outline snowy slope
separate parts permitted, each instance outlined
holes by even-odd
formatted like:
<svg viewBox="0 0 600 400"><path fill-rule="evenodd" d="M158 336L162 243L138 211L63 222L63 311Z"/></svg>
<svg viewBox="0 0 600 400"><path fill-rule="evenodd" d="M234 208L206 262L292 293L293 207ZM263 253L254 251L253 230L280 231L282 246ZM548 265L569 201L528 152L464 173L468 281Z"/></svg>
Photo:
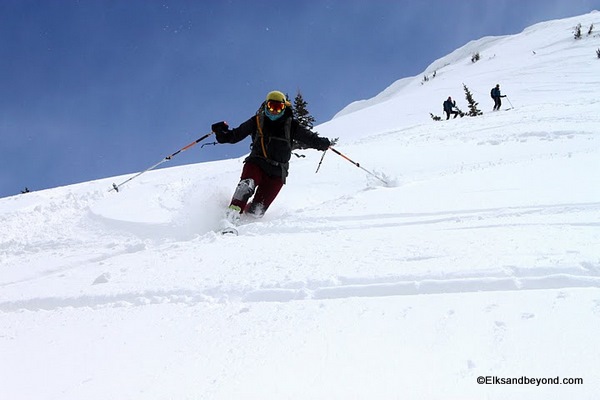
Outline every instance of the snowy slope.
<svg viewBox="0 0 600 400"><path fill-rule="evenodd" d="M422 84L422 76L400 80L374 99L352 104L331 121L316 128L322 136L341 137L337 149L390 182L386 186L331 151L326 154L319 172L315 172L321 153L306 150L306 158L294 158L288 183L262 221L244 221L238 238L220 237L213 232L238 180L243 158L150 171L125 185L120 193L108 192L112 183L128 179L128 175L0 199L0 399L437 399L441 398L498 399L595 399L600 391L600 346L600 118L598 33L575 42L571 32L576 24L600 26L600 12L536 25L515 36L479 39L433 63L424 73L437 76ZM485 115L434 123L428 113L441 114L441 103L449 94L466 110L462 82L469 86ZM477 384L478 376L506 378L582 378L581 384ZM489 89L498 82L515 109L492 113ZM481 61L471 63L472 52L480 51Z"/></svg>

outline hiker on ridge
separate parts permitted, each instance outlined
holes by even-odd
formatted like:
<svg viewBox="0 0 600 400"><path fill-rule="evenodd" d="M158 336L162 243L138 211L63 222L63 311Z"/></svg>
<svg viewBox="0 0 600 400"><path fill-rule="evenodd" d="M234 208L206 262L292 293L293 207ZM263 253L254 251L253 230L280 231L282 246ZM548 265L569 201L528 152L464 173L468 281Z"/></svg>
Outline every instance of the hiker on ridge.
<svg viewBox="0 0 600 400"><path fill-rule="evenodd" d="M453 114L455 119L459 113L458 111L454 109L456 106L456 102L451 99L453 98L449 97L448 98L443 104L443 109L447 116L446 120L448 120L449 119L451 114Z"/></svg>
<svg viewBox="0 0 600 400"><path fill-rule="evenodd" d="M501 95L500 86L498 83L491 91L491 96L494 101L494 105L493 110L496 111L500 109L502 102L501 104L501 99L502 97L506 97L506 95Z"/></svg>
<svg viewBox="0 0 600 400"><path fill-rule="evenodd" d="M250 155L245 159L239 182L226 212L225 220L223 224L225 228L230 228L238 222L243 212L256 217L262 217L276 197L285 183L288 172L293 140L301 141L309 148L325 151L331 146L331 142L328 138L322 137L302 126L293 116L291 104L283 93L279 91L273 91L268 93L265 100L253 116L236 128L230 129L226 122L218 122L212 125L212 130L216 135L217 143L237 143L249 136L252 140ZM254 194L252 201L247 203Z"/></svg>

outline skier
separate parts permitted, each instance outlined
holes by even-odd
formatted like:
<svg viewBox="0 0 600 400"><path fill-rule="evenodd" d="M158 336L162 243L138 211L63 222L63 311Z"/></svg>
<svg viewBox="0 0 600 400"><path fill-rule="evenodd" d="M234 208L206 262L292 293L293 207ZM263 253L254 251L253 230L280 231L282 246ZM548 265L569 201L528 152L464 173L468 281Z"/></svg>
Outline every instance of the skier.
<svg viewBox="0 0 600 400"><path fill-rule="evenodd" d="M447 120L449 119L451 114L453 114L455 119L459 113L458 111L453 109L456 107L456 102L451 99L451 97L447 97L449 98L443 103L443 109L447 116Z"/></svg>
<svg viewBox="0 0 600 400"><path fill-rule="evenodd" d="M506 95L501 95L500 86L498 83L491 91L491 96L494 101L494 105L493 110L496 111L500 109L502 102L501 104L501 99L502 97L506 97Z"/></svg>
<svg viewBox="0 0 600 400"><path fill-rule="evenodd" d="M265 100L261 105L255 115L236 128L230 129L226 122L218 122L212 125L212 130L216 135L216 140L220 143L238 143L249 135L252 139L251 152L245 160L240 179L225 215L223 227L232 233L236 233L234 226L239 220L242 213L246 213L255 217L262 217L282 188L288 175L289 162L291 155L292 143L295 139L300 141L308 147L323 151L327 150L331 145L330 140L317 134L302 126L294 119L291 104L283 93L279 91L273 91L268 93ZM254 194L252 201L247 203Z"/></svg>

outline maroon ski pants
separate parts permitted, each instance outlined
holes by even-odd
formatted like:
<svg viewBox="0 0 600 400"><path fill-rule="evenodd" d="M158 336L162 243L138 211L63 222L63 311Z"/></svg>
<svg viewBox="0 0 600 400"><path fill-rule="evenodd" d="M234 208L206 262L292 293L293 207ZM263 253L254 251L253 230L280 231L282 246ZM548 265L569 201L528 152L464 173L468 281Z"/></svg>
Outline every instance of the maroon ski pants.
<svg viewBox="0 0 600 400"><path fill-rule="evenodd" d="M240 179L240 181L251 179L254 181L255 188L254 197L250 204L246 204L253 193L249 193L243 198L239 199L234 197L230 204L240 207L241 211L260 215L264 214L276 197L284 184L282 177L275 177L267 175L258 165L250 162L245 162Z"/></svg>

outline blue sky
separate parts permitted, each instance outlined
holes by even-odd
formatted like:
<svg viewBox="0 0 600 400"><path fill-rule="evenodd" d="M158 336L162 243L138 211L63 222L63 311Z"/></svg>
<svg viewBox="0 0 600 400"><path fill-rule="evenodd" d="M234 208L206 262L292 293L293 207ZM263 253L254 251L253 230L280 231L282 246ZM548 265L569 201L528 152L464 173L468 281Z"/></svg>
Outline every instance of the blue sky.
<svg viewBox="0 0 600 400"><path fill-rule="evenodd" d="M36 190L141 171L210 131L211 123L225 119L234 127L252 116L268 91L277 89L293 95L300 89L317 124L330 120L334 114L353 101L373 97L399 78L418 75L432 62L472 40L487 36L514 34L535 23L600 10L600 0L530 0L390 1L317 0L269 2L265 1L200 1L0 0L0 174L0 197L17 194L26 187ZM196 146L163 165L170 166L241 156L248 150L248 141L236 145Z"/></svg>

